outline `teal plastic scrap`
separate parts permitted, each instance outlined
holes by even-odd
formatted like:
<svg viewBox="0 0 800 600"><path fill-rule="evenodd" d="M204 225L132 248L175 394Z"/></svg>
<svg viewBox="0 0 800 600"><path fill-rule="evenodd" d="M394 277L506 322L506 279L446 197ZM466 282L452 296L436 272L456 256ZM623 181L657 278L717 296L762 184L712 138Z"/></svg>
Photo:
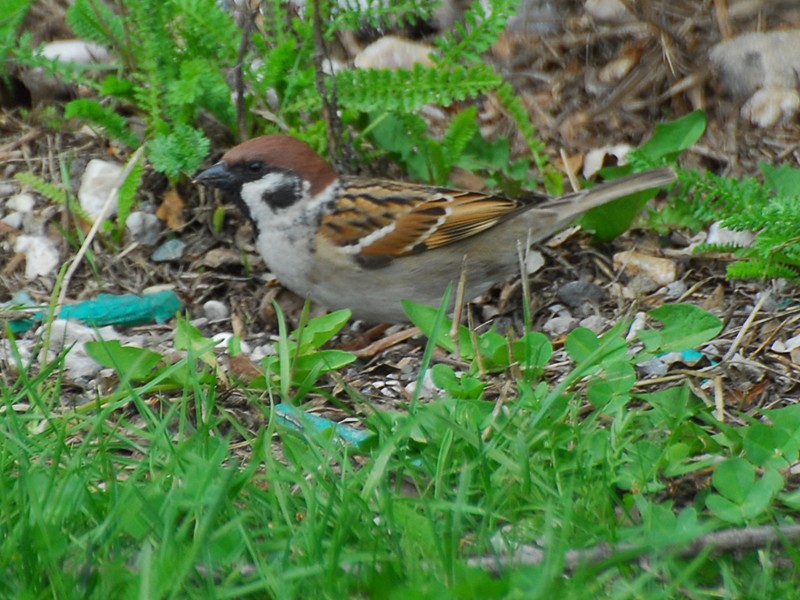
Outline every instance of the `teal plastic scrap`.
<svg viewBox="0 0 800 600"><path fill-rule="evenodd" d="M100 327L110 325L124 327L153 322L162 323L172 318L182 307L182 303L174 292L169 290L141 295L121 295L101 294L95 299L63 307L59 314L59 318L79 320L89 325Z"/></svg>
<svg viewBox="0 0 800 600"><path fill-rule="evenodd" d="M125 327L153 322L162 323L172 318L183 306L174 291L166 290L158 292L140 295L131 294L123 295L100 294L97 298L62 307L58 314L58 318L78 320L90 326L101 327L109 325ZM19 333L31 328L46 315L46 311L40 311L30 319L11 321L10 326L12 332Z"/></svg>
<svg viewBox="0 0 800 600"><path fill-rule="evenodd" d="M280 422L289 427L298 431L303 431L308 426L319 432L323 432L329 429L333 428L337 437L346 443L358 448L362 447L372 436L371 433L349 427L343 424L337 423L323 417L306 412L296 407L279 402L275 407Z"/></svg>

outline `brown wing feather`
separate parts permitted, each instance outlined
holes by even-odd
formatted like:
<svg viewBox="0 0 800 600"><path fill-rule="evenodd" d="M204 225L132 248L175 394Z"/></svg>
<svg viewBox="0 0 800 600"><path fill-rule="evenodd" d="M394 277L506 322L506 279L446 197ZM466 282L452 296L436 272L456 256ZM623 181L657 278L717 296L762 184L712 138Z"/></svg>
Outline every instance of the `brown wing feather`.
<svg viewBox="0 0 800 600"><path fill-rule="evenodd" d="M398 257L449 244L486 230L517 212L525 209L529 204L506 198L483 194L415 184L345 178L343 182L344 189L336 208L323 218L320 232L334 243L344 248L351 248L355 254L366 256Z"/></svg>

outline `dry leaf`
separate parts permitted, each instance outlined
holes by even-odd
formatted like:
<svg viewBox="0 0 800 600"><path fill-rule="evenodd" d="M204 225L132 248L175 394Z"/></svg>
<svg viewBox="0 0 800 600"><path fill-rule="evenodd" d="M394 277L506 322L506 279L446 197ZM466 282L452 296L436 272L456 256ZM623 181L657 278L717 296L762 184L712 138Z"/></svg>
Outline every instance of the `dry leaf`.
<svg viewBox="0 0 800 600"><path fill-rule="evenodd" d="M167 224L168 229L175 231L182 229L186 224L183 213L185 202L179 193L173 188L166 192L163 201L156 211L156 216Z"/></svg>

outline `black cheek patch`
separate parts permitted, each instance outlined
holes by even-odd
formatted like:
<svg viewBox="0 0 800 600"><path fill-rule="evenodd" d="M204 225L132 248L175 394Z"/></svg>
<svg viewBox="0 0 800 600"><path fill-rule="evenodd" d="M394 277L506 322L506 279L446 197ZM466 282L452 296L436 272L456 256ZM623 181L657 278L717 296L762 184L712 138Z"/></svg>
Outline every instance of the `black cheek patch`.
<svg viewBox="0 0 800 600"><path fill-rule="evenodd" d="M284 209L289 207L296 203L301 197L301 193L297 183L290 181L286 181L285 184L272 190L264 194L263 201L270 206L276 209Z"/></svg>

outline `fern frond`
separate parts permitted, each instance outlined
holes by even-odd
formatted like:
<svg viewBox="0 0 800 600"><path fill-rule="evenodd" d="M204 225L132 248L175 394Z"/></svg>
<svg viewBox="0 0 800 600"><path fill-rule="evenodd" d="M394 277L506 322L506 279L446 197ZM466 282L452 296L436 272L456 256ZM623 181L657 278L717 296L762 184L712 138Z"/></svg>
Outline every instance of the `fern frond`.
<svg viewBox="0 0 800 600"><path fill-rule="evenodd" d="M481 60L481 55L493 45L504 30L508 20L514 13L518 4L518 0L494 0L488 12L480 0L476 0L465 14L462 22L457 22L454 26L454 30L437 40L436 44L440 51L436 59L439 64L448 64L458 62L477 62Z"/></svg>
<svg viewBox="0 0 800 600"><path fill-rule="evenodd" d="M92 41L109 48L119 49L123 47L125 38L123 19L114 13L104 2L88 0L78 0L67 10L67 19L70 26L78 37Z"/></svg>
<svg viewBox="0 0 800 600"><path fill-rule="evenodd" d="M175 181L182 173L195 173L209 151L210 142L203 132L186 124L178 124L169 134L156 136L148 144L148 156L154 167L159 171L165 174L171 181Z"/></svg>
<svg viewBox="0 0 800 600"><path fill-rule="evenodd" d="M432 16L434 10L439 3L428 0L403 0L390 2L386 0L339 0L333 9L330 33L341 30L355 30L367 25L378 28L389 24L395 27L399 27L429 20Z"/></svg>
<svg viewBox="0 0 800 600"><path fill-rule="evenodd" d="M119 140L134 149L140 145L140 141L129 128L126 119L109 108L102 105L97 100L87 99L79 99L71 102L65 107L65 118L80 118L102 128L109 137Z"/></svg>
<svg viewBox="0 0 800 600"><path fill-rule="evenodd" d="M468 144L479 131L479 127L477 119L477 108L473 106L459 112L451 121L446 132L441 141L442 148L445 154L451 163L450 168L452 168L453 164L463 153Z"/></svg>
<svg viewBox="0 0 800 600"><path fill-rule="evenodd" d="M49 182L30 172L21 172L14 175L14 178L23 183L41 195L53 202L60 205L66 205L69 195L65 189L53 183Z"/></svg>
<svg viewBox="0 0 800 600"><path fill-rule="evenodd" d="M415 112L426 104L435 104L445 106L473 97L497 87L503 80L487 65L480 64L467 67L453 65L448 68L431 69L418 65L411 69L388 70L384 69L353 70L341 72L337 76L337 88L339 100L344 107L369 112L380 106L391 112Z"/></svg>
<svg viewBox="0 0 800 600"><path fill-rule="evenodd" d="M781 264L769 263L760 259L751 259L748 261L738 261L727 266L726 275L729 279L750 279L781 278L795 280L800 276L800 271Z"/></svg>
<svg viewBox="0 0 800 600"><path fill-rule="evenodd" d="M137 193L142 181L144 173L144 164L141 160L134 165L125 181L121 184L118 191L117 226L117 239L120 240L124 231L127 219L130 214L136 198Z"/></svg>

